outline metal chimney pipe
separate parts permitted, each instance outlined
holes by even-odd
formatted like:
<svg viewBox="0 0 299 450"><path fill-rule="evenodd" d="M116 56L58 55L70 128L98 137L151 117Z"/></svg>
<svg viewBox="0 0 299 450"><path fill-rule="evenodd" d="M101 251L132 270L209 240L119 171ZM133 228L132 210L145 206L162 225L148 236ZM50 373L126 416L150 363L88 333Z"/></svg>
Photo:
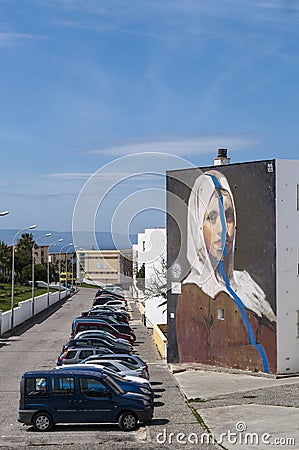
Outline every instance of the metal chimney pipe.
<svg viewBox="0 0 299 450"><path fill-rule="evenodd" d="M220 148L219 150L218 148L218 153L216 158L214 158L214 165L217 166L222 165L226 165L230 164L230 158L227 157L227 149Z"/></svg>

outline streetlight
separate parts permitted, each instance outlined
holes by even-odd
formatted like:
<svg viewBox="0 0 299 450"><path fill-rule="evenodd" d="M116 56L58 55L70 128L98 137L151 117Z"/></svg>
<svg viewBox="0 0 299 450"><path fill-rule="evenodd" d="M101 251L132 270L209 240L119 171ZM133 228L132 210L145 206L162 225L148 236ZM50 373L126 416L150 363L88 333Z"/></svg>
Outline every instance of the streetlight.
<svg viewBox="0 0 299 450"><path fill-rule="evenodd" d="M39 236L35 241L35 242L32 247L32 316L34 316L35 302L34 294L35 288L34 283L35 285L35 275L34 271L35 261L35 244L42 238L51 236L51 233L46 233L46 234Z"/></svg>
<svg viewBox="0 0 299 450"><path fill-rule="evenodd" d="M9 211L2 211L1 213L0 211L0 216L5 216L9 214Z"/></svg>
<svg viewBox="0 0 299 450"><path fill-rule="evenodd" d="M76 250L75 250L77 247L75 244L74 249L72 252L71 265L72 269L71 274L72 272L72 278L71 289L73 292L73 280L74 276L73 265L74 252L76 252Z"/></svg>
<svg viewBox="0 0 299 450"><path fill-rule="evenodd" d="M61 279L60 275L61 271L61 253L63 248L68 247L73 245L73 242L70 243L65 245L61 247L59 254L59 301L61 298ZM67 281L67 278L66 279Z"/></svg>
<svg viewBox="0 0 299 450"><path fill-rule="evenodd" d="M31 226L24 228L18 231L13 238L12 247L12 280L11 299L11 329L13 329L14 323L14 276L15 258L14 254L15 246L15 240L18 235L24 231L29 230L36 228L36 225L31 225Z"/></svg>
<svg viewBox="0 0 299 450"><path fill-rule="evenodd" d="M50 294L49 290L50 278L50 267L49 254L49 250L51 246L56 244L56 243L64 241L62 237L61 239L54 241L53 242L49 244L48 251L47 271L47 307L49 307L49 302Z"/></svg>

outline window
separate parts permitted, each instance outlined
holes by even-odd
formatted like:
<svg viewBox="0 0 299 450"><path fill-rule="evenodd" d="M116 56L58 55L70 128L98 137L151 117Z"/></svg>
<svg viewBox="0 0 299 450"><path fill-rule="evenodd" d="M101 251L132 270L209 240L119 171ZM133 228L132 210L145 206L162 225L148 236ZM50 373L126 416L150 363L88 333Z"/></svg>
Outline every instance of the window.
<svg viewBox="0 0 299 450"><path fill-rule="evenodd" d="M91 378L80 378L79 382L80 388L81 393L89 397L110 397L110 392L107 388L99 379Z"/></svg>
<svg viewBox="0 0 299 450"><path fill-rule="evenodd" d="M47 386L47 382L46 378L42 377L34 378L36 377L32 378L26 378L25 383L25 395L28 396L42 396L46 395Z"/></svg>
<svg viewBox="0 0 299 450"><path fill-rule="evenodd" d="M77 351L67 351L65 358L66 359L71 359L75 358Z"/></svg>
<svg viewBox="0 0 299 450"><path fill-rule="evenodd" d="M74 378L70 377L53 377L55 378L51 378L51 390L53 395L73 395L74 393Z"/></svg>
<svg viewBox="0 0 299 450"><path fill-rule="evenodd" d="M81 360L85 359L90 356L93 355L94 351L93 353L93 350L83 350L80 352L79 359L80 360Z"/></svg>
<svg viewBox="0 0 299 450"><path fill-rule="evenodd" d="M224 309L220 308L218 310L218 320L224 320Z"/></svg>

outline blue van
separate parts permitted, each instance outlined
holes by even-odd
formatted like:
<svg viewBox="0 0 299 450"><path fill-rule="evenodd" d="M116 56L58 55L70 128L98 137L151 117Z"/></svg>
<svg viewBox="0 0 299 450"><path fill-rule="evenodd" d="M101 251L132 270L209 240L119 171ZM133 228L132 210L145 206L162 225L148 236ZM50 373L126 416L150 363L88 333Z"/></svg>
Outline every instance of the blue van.
<svg viewBox="0 0 299 450"><path fill-rule="evenodd" d="M56 423L117 423L123 431L133 431L137 426L138 422L149 423L153 415L153 405L148 396L124 391L116 381L106 374L95 371L88 371L75 368L71 370L62 368L49 370L25 372L22 376L20 387L20 396L18 421L27 425L33 425L36 431L50 431Z"/></svg>

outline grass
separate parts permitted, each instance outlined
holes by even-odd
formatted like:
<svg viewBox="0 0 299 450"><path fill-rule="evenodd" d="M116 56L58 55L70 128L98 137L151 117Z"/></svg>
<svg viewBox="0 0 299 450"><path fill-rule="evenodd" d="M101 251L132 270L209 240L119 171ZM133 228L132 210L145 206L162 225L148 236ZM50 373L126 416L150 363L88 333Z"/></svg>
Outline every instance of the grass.
<svg viewBox="0 0 299 450"><path fill-rule="evenodd" d="M87 283L81 283L83 284L78 284L78 287L87 288L93 288L98 290L101 289L101 286L92 285Z"/></svg>
<svg viewBox="0 0 299 450"><path fill-rule="evenodd" d="M14 287L14 307L18 306L18 303L28 299L32 299L32 290L31 286L15 284ZM0 283L0 308L3 312L7 311L11 309L11 284L6 284ZM47 293L47 288L35 288L34 293L35 297ZM50 292L56 292L56 290L50 289Z"/></svg>

